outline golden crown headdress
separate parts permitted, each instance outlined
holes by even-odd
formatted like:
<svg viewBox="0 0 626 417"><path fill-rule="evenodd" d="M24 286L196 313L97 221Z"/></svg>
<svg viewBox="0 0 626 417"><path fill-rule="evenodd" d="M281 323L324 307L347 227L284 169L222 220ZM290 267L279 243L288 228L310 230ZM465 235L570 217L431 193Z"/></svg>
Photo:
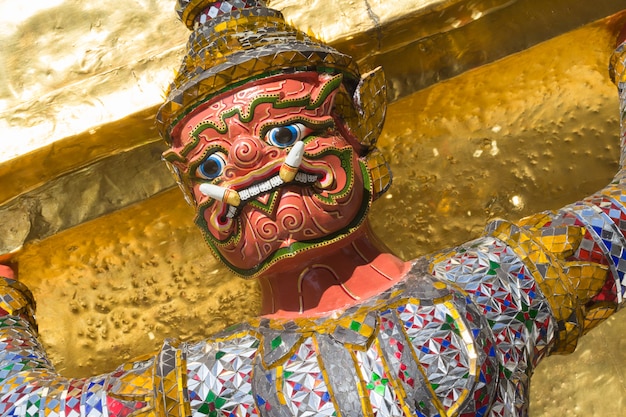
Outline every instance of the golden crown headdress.
<svg viewBox="0 0 626 417"><path fill-rule="evenodd" d="M349 56L289 25L279 11L268 8L263 0L227 0L223 1L191 0L177 0L177 12L180 20L192 31L181 66L167 93L165 102L157 112L157 127L161 135L167 142L171 144L171 131L176 124L199 105L222 93L254 80L278 74L299 71L312 71L342 74L345 91L336 97L335 109L343 118L351 132L368 153L373 149L382 128L386 107L385 79L380 68L361 76L354 60ZM372 155L372 166L383 171L381 185L376 187L379 195L387 189L391 180L386 164L378 152L374 152L377 156Z"/></svg>

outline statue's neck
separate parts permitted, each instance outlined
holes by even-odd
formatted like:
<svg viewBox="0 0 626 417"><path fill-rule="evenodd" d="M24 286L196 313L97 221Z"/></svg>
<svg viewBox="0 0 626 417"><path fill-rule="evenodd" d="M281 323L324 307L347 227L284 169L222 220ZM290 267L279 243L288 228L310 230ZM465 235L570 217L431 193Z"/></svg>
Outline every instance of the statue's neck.
<svg viewBox="0 0 626 417"><path fill-rule="evenodd" d="M259 278L263 297L262 314L266 316L289 318L319 316L324 315L353 306L388 289L404 277L410 267L409 263L404 262L390 253L375 237L366 224L350 236L327 246L310 250L295 257L281 262L280 268L273 268Z"/></svg>

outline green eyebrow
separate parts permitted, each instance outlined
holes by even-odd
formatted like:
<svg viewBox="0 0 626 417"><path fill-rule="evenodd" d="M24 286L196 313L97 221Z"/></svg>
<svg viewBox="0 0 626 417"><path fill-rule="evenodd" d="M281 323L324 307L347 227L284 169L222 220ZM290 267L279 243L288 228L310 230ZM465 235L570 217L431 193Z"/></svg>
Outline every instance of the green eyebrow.
<svg viewBox="0 0 626 417"><path fill-rule="evenodd" d="M212 129L221 134L227 133L228 127L225 120L238 115L240 122L249 123L253 119L256 108L262 104L271 104L274 109L282 109L298 107L302 107L307 110L313 110L320 107L326 100L331 93L340 87L343 78L341 74L337 74L325 83L320 90L316 97L312 97L310 93L302 97L283 100L280 99L280 94L261 94L254 98L248 107L247 111L239 106L234 107L220 114L218 122L208 121L200 122L190 133L191 141L184 146L180 153L181 157L186 157L192 149L196 147L200 140L200 134L207 129Z"/></svg>
<svg viewBox="0 0 626 417"><path fill-rule="evenodd" d="M164 151L162 155L162 159L170 163L177 162L185 163L186 161L185 157L176 152L172 149L171 148L165 151Z"/></svg>
<svg viewBox="0 0 626 417"><path fill-rule="evenodd" d="M194 162L190 162L188 171L190 176L195 176L195 172L200 165L205 162L208 157L213 154L217 152L221 152L226 155L228 154L227 150L222 146L216 145L207 148Z"/></svg>
<svg viewBox="0 0 626 417"><path fill-rule="evenodd" d="M332 116L328 116L322 121L311 119L306 117L298 116L293 117L279 122L268 122L263 125L260 130L259 137L263 139L266 135L268 131L275 127L287 126L296 123L301 123L307 127L315 131L319 131L326 128L334 126L334 119L332 119Z"/></svg>

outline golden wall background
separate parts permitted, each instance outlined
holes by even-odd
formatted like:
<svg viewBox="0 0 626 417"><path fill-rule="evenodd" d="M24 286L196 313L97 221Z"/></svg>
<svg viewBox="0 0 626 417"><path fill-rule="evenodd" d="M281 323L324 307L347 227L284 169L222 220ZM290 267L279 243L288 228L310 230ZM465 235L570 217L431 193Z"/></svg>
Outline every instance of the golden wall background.
<svg viewBox="0 0 626 417"><path fill-rule="evenodd" d="M5 67L20 74L21 84L5 70L4 91L0 91L0 127L9 143L49 136L51 144L18 152L0 164L2 245L9 250L26 243L16 255L20 276L35 293L42 339L59 371L68 376L84 376L111 370L121 362L157 349L164 338L199 339L255 313L259 303L256 284L233 277L210 256L192 223L192 212L168 180L157 160L162 147L155 139L150 119L157 101L151 90L174 68L185 33L161 2L143 1L141 13L124 12L116 1L106 20L94 5L90 16L75 2L64 2L44 17L31 17L15 30L25 48L1 54ZM378 8L368 11L361 2L337 2L345 16L355 16L348 33L321 31L323 36L340 45L353 41L362 52L362 64L383 62L391 71L392 103L380 145L392 164L396 183L372 210L373 228L405 260L476 237L491 217L515 218L568 204L605 186L617 170L619 129L617 96L606 70L615 35L626 20L624 13L583 25L569 14L561 15L578 28L540 36L534 32L523 39L506 39L508 34L530 30L519 22L527 18L537 2L506 2L491 2L406 0L391 8L386 2L370 2ZM624 404L626 367L624 313L620 313L585 338L574 355L546 359L534 375L530 416L579 415L618 416ZM272 5L291 13L295 21L314 26L324 6L319 2L275 1ZM49 47L81 51L86 60L83 74L74 60L56 70L40 56ZM115 45L87 49L104 27L135 28ZM433 69L455 56L460 66L433 75L431 80L414 81L416 68L428 68L422 56L431 56ZM137 95L149 91L118 115L110 109L123 92ZM417 22L423 23L418 41L407 42L407 31ZM158 32L162 37L152 49L140 50L143 40ZM35 33L43 26L59 27L44 43ZM456 45L448 55L434 51L438 45ZM72 109L72 103L86 103L90 112ZM73 124L68 112L77 120L90 119L87 125ZM478 46L484 49L482 56L466 52ZM370 50L371 33L382 35ZM626 7L613 0L609 10ZM100 25L94 25L92 16L101 16ZM575 2L570 2L567 10L578 10ZM87 16L79 21L68 16Z"/></svg>

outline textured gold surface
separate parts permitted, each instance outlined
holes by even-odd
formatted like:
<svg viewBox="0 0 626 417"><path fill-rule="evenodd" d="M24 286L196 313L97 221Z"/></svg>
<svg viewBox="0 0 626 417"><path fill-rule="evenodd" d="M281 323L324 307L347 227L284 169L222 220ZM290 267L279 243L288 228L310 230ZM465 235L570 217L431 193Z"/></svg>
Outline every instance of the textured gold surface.
<svg viewBox="0 0 626 417"><path fill-rule="evenodd" d="M144 203L61 233L29 247L19 257L20 278L32 289L36 299L41 333L56 366L65 375L90 375L112 369L123 361L160 348L165 337L180 337L185 340L202 338L256 311L260 304L254 291L256 284L231 277L208 252L205 244L192 222L193 214L176 189L152 198Z"/></svg>
<svg viewBox="0 0 626 417"><path fill-rule="evenodd" d="M284 0L270 0L268 5L283 12L287 19L291 21L304 31L311 31L325 41L332 41L343 38L354 38L359 33L374 29L382 23L392 21L414 13L424 14L433 11L440 11L456 4L468 4L462 0L397 0L391 5L386 1L339 1L333 2L333 7L329 8L326 0L306 0L302 1ZM479 1L469 5L468 9L479 8L482 3L495 3L505 4L507 0L489 0L485 2ZM421 27L415 30L423 30Z"/></svg>
<svg viewBox="0 0 626 417"><path fill-rule="evenodd" d="M391 247L406 259L472 238L481 231L487 219L496 216L514 218L570 203L604 186L617 170L618 146L617 98L614 86L608 80L606 69L615 29L605 21L552 40L527 51L431 87L391 105L385 132L379 143L392 162L396 184L373 208L374 228ZM157 348L165 337L199 338L254 313L259 305L256 285L233 277L212 259L191 222L192 213L175 189L134 206L28 246L19 258L21 276L37 297L41 335L59 369L66 375L88 375L110 369L122 361ZM586 336L573 356L547 358L535 375L532 390L532 416L577 415L619 416L626 392L622 382L626 376L623 314L619 314Z"/></svg>
<svg viewBox="0 0 626 417"><path fill-rule="evenodd" d="M179 57L178 52L187 35L175 18L172 1L164 0L133 2L110 0L95 3L69 0L27 2L23 5L5 3L2 7L3 28L0 34L2 45L0 80L0 128L4 132L0 141L0 162L25 152L66 137L88 131L110 121L119 119L158 103Z"/></svg>
<svg viewBox="0 0 626 417"><path fill-rule="evenodd" d="M97 127L91 130L56 141L53 145L36 149L25 155L0 163L0 178L3 184L0 194L0 204L4 204L15 197L31 190L77 168L112 155L120 153L155 141L158 136L154 127L154 108L140 112L134 113L114 123Z"/></svg>
<svg viewBox="0 0 626 417"><path fill-rule="evenodd" d="M0 8L0 40L3 46L0 58L0 128L3 132L0 142L0 163L48 144L74 135L96 130L101 125L159 105L166 87L179 63L188 32L176 19L173 0L154 0L135 2L108 0L95 3L72 0L40 1L17 4L6 2ZM280 0L269 4L274 7L289 9L288 18L306 29L315 21L338 23L326 28L323 34L329 41L375 26L367 11L367 1L335 1L331 9L316 1ZM443 0L403 0L400 8L386 7L378 23L433 4L451 3ZM338 10L349 10L350 19L340 21L329 18Z"/></svg>
<svg viewBox="0 0 626 417"><path fill-rule="evenodd" d="M174 17L172 0L152 0L137 2L108 0L96 3L73 0L34 0L18 3L4 2L0 7L0 125L0 204L24 192L30 191L61 175L113 154L157 139L153 131L153 114L180 61L188 32ZM403 0L399 1L335 0L330 8L324 0L273 0L270 5L284 11L287 18L299 27L320 35L340 50L352 54L366 69L385 64L391 99L405 96L416 90L525 48L543 40L616 12L626 6L623 0L470 0Z"/></svg>
<svg viewBox="0 0 626 417"><path fill-rule="evenodd" d="M379 146L391 164L395 183L385 197L386 203L374 206L373 217L398 223L388 244L405 258L467 240L481 231L486 219L496 217L518 218L547 209L556 209L590 194L606 185L618 168L619 132L617 91L608 78L608 59L614 43L614 34L605 23L599 23L554 39L524 52L435 85L392 104ZM396 213L405 214L409 215L398 219ZM385 226L376 229L381 232L389 229Z"/></svg>

